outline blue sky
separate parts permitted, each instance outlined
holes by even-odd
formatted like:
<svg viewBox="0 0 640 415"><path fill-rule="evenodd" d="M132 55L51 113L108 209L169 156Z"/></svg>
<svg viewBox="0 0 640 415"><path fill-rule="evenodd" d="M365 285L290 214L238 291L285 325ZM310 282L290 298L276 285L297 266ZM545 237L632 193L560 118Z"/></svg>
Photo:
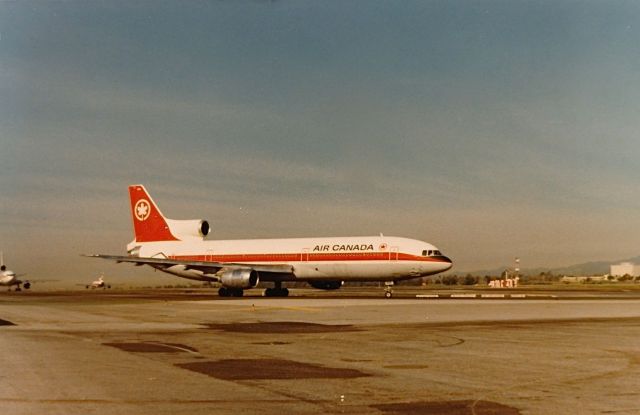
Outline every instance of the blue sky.
<svg viewBox="0 0 640 415"><path fill-rule="evenodd" d="M640 6L637 2L563 1L362 1L60 2L0 2L0 193L0 245L11 268L38 276L79 278L102 271L134 278L154 273L77 258L80 252L122 253L132 234L125 186L143 182L167 215L176 218L207 218L212 224L214 238L234 238L385 234L412 237L434 243L453 258L458 271L498 266L521 256L523 266L556 266L594 260L637 256L640 239L637 161L640 157Z"/></svg>

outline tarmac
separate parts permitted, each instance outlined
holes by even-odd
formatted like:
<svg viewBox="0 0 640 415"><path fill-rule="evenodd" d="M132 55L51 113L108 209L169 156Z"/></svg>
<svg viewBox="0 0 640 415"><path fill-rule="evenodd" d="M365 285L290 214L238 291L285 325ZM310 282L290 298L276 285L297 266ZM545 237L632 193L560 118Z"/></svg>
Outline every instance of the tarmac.
<svg viewBox="0 0 640 415"><path fill-rule="evenodd" d="M401 293L392 299L381 298L381 290L353 289L343 296L293 289L293 298L216 298L211 291L110 291L51 293L0 293L0 413L5 414L296 414L603 414L640 414L640 293L590 295L586 298L558 293L539 293L540 298L416 298L414 294Z"/></svg>

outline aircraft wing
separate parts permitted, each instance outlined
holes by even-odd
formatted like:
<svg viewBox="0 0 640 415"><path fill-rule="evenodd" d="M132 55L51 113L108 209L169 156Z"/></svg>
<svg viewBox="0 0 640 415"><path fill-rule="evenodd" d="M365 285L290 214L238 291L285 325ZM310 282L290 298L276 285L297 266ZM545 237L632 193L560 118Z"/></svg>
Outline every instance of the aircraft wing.
<svg viewBox="0 0 640 415"><path fill-rule="evenodd" d="M158 258L110 255L94 254L96 255L82 255L91 258L99 258L116 261L118 263L126 262L135 264L136 266L149 265L154 267L165 268L177 265L183 265L185 270L191 269L201 271L206 274L215 274L223 268L226 270L238 268L250 268L258 272L273 273L293 273L293 266L286 264L263 264L241 263L211 262L200 261L180 260L165 258Z"/></svg>

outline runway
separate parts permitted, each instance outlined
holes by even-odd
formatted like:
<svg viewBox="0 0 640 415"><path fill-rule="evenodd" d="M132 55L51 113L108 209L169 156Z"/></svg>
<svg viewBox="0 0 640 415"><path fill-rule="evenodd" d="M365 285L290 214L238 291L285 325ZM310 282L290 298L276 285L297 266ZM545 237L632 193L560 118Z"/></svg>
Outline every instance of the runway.
<svg viewBox="0 0 640 415"><path fill-rule="evenodd" d="M522 300L437 300L406 298L260 298L193 300L187 295L109 293L103 295L80 292L62 295L0 295L0 337L1 363L0 413L7 414L123 414L233 414L242 413L283 414L353 413L372 414L459 414L640 413L640 297L625 298Z"/></svg>

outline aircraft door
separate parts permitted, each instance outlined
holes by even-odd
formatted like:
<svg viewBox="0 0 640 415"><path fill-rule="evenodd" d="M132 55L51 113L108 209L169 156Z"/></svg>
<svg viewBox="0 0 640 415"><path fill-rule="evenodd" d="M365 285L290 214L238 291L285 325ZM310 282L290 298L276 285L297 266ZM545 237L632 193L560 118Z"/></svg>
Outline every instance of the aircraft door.
<svg viewBox="0 0 640 415"><path fill-rule="evenodd" d="M389 260L392 261L397 261L398 259L399 248L396 246L394 246L390 248L389 256Z"/></svg>

